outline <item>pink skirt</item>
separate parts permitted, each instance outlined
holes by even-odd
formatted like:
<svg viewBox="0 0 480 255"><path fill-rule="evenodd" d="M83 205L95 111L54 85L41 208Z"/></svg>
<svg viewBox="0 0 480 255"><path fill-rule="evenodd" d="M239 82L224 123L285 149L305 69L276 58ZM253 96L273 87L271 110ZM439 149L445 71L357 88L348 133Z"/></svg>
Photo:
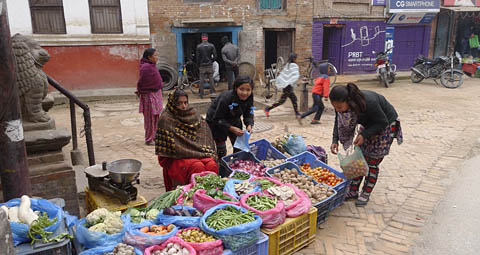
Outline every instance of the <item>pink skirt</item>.
<svg viewBox="0 0 480 255"><path fill-rule="evenodd" d="M153 115L160 115L163 110L162 90L161 89L156 92L146 93L140 93L139 112L140 113L149 113Z"/></svg>

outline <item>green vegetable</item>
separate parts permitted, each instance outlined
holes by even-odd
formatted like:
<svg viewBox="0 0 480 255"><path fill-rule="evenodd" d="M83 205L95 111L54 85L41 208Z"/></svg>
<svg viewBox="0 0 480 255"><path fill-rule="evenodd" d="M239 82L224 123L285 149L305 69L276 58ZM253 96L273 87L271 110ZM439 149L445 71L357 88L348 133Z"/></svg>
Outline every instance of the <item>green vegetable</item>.
<svg viewBox="0 0 480 255"><path fill-rule="evenodd" d="M166 192L162 194L153 200L150 205L146 208L146 211L149 211L153 209L161 210L162 209L168 208L175 204L178 197L180 196L181 192L181 188L177 188L177 189Z"/></svg>
<svg viewBox="0 0 480 255"><path fill-rule="evenodd" d="M266 179L259 179L257 180L261 186L261 189L264 190L265 190L273 186L274 186L276 185L272 182Z"/></svg>
<svg viewBox="0 0 480 255"><path fill-rule="evenodd" d="M244 180L248 180L250 178L250 174L249 174L245 172L238 171L234 171L236 172L232 175L232 179Z"/></svg>
<svg viewBox="0 0 480 255"><path fill-rule="evenodd" d="M242 211L231 206L228 206L223 209L220 209L216 211L211 215L206 218L206 224L210 227L216 230L219 230L255 221L254 213L250 211L243 213Z"/></svg>
<svg viewBox="0 0 480 255"><path fill-rule="evenodd" d="M273 198L266 196L252 195L247 198L246 203L253 208L260 211L266 211L275 208L277 203L277 198Z"/></svg>
<svg viewBox="0 0 480 255"><path fill-rule="evenodd" d="M54 217L51 221L45 212L37 218L37 219L33 221L29 227L28 231L27 236L32 239L31 245L38 241L42 241L45 243L54 242L58 242L65 238L73 239L73 236L67 233L62 233L52 238L47 237L53 233L46 231L43 229L56 223L58 219Z"/></svg>
<svg viewBox="0 0 480 255"><path fill-rule="evenodd" d="M216 195L212 192L217 192L217 190L223 190L225 185L226 181L224 180L219 176L215 174L206 174L208 175L200 176L196 176L195 179L196 185L191 189L189 191L186 195L188 199L192 198L194 193L199 189L203 189L207 191L207 195L213 197Z"/></svg>

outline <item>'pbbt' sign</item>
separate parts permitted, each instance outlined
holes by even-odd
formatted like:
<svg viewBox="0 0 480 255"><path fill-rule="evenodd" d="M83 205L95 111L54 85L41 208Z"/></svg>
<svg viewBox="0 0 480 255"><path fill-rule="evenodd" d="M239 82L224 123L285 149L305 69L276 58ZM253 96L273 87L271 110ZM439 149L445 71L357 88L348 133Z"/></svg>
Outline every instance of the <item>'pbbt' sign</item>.
<svg viewBox="0 0 480 255"><path fill-rule="evenodd" d="M391 13L410 12L419 12L423 13L428 12L439 12L440 8L440 0L389 0L389 12Z"/></svg>

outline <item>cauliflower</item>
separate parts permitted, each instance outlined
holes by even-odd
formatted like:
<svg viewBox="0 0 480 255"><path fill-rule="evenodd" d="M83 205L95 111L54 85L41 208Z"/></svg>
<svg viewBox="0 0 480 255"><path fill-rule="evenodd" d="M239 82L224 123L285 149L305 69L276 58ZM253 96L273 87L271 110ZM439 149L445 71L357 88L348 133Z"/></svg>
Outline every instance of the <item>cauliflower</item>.
<svg viewBox="0 0 480 255"><path fill-rule="evenodd" d="M153 209L149 210L146 214L146 219L149 220L155 220L160 211L157 209Z"/></svg>
<svg viewBox="0 0 480 255"><path fill-rule="evenodd" d="M91 231L102 232L108 234L113 234L121 232L123 227L123 223L121 217L121 212L111 212L103 208L100 208L87 215L86 219L87 223L87 226L90 226L89 230Z"/></svg>

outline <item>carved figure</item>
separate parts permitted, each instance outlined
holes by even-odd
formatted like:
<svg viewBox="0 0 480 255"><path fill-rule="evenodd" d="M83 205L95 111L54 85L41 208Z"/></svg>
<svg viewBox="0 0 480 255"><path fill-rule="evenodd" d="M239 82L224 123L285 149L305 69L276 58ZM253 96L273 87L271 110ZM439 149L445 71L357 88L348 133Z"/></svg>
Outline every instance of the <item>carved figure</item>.
<svg viewBox="0 0 480 255"><path fill-rule="evenodd" d="M15 34L12 38L12 43L13 51L16 61L17 83L20 95L20 101L22 109L22 120L36 123L41 122L48 122L50 118L42 107L42 101L46 96L48 91L47 88L48 84L46 75L42 70L43 65L51 58L47 50L41 48L38 42L28 38L20 34Z"/></svg>

